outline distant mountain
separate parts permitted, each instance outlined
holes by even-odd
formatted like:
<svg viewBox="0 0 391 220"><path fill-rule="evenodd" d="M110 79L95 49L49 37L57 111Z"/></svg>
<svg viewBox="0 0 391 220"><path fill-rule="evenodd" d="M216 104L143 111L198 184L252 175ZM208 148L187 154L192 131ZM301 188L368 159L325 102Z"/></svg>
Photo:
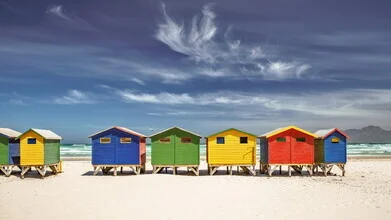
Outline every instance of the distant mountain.
<svg viewBox="0 0 391 220"><path fill-rule="evenodd" d="M345 130L346 134L351 138L347 141L350 143L391 143L391 130L385 130L382 128L378 126L369 126L359 129L351 129Z"/></svg>

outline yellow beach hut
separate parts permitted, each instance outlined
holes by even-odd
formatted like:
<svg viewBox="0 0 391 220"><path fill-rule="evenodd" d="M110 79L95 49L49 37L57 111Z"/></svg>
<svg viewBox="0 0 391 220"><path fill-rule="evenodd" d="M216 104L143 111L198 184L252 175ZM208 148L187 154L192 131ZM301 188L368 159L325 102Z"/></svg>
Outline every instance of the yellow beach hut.
<svg viewBox="0 0 391 220"><path fill-rule="evenodd" d="M20 163L22 170L21 177L24 178L24 175L34 167L43 178L46 174L46 168L50 168L54 174L56 174L62 171L60 157L60 142L62 138L60 136L49 130L40 129L36 129L32 128L27 131L19 136L18 139L20 139Z"/></svg>
<svg viewBox="0 0 391 220"><path fill-rule="evenodd" d="M229 128L229 129L210 135L206 138L207 155L208 171L211 176L216 172L219 167L223 166L227 166L227 173L232 174L232 166L237 166L238 172L240 168L246 173L253 175L255 175L256 153L256 135L243 131L233 128Z"/></svg>

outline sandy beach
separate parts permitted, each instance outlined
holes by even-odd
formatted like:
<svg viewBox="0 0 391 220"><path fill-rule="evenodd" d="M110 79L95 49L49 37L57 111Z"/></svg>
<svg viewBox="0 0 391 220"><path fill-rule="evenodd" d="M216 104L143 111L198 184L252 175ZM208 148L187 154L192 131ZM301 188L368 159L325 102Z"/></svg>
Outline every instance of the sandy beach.
<svg viewBox="0 0 391 220"><path fill-rule="evenodd" d="M276 172L273 177L261 176L252 177L234 172L234 176L227 176L222 168L215 176L207 176L205 169L207 164L202 164L202 171L199 177L189 175L183 170L176 176L164 173L160 174L150 174L151 166L146 174L137 176L131 175L129 169L118 176L92 176L92 167L89 161L64 161L64 172L56 176L50 175L44 179L40 179L34 171L22 180L17 173L8 178L3 175L0 176L0 220L25 219L57 220L74 219L258 219L391 219L391 159L362 158L350 160L347 165L347 172L345 177L341 177L338 169L333 170L338 176L324 177L320 175L312 176L294 174L291 178L287 176L286 168L281 176Z"/></svg>

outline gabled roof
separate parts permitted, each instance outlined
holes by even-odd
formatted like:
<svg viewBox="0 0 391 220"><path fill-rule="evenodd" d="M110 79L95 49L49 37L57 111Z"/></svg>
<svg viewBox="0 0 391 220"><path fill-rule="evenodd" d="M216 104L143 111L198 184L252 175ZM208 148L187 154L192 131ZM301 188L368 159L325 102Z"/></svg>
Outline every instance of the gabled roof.
<svg viewBox="0 0 391 220"><path fill-rule="evenodd" d="M331 128L329 129L319 130L314 133L316 135L320 138L323 139L327 138L329 136L336 131L343 135L344 136L349 139L350 137L345 133L337 128Z"/></svg>
<svg viewBox="0 0 391 220"><path fill-rule="evenodd" d="M167 131L172 129L176 129L174 128L181 130L192 134L201 138L202 136L198 134L194 133L179 127L173 126L175 127L171 127L167 129L161 131L153 134L149 136L151 137L155 136L159 134Z"/></svg>
<svg viewBox="0 0 391 220"><path fill-rule="evenodd" d="M238 132L247 134L254 137L258 137L255 135L250 133L234 128L231 128L224 130L213 134L206 137L207 138L218 135L219 134L232 130L238 131Z"/></svg>
<svg viewBox="0 0 391 220"><path fill-rule="evenodd" d="M316 138L317 136L314 134L310 132L295 126L288 126L286 127L278 128L276 129L261 135L258 137L263 137L268 138L270 137L286 131L292 129L296 130L311 136Z"/></svg>
<svg viewBox="0 0 391 220"><path fill-rule="evenodd" d="M115 129L120 130L126 133L134 135L140 137L146 138L147 136L142 134L129 129L124 127L116 126L112 126L114 127L111 127L102 131L96 133L89 136L89 138L91 138L97 135L107 131L111 129Z"/></svg>
<svg viewBox="0 0 391 220"><path fill-rule="evenodd" d="M18 139L25 134L30 131L32 131L36 133L45 139L50 140L61 140L62 138L62 137L53 132L49 130L39 129L32 128L27 131L20 135L19 135L17 139Z"/></svg>
<svg viewBox="0 0 391 220"><path fill-rule="evenodd" d="M15 138L19 136L20 134L21 136L21 133L12 129L8 128L0 128L0 135L4 136L8 138Z"/></svg>

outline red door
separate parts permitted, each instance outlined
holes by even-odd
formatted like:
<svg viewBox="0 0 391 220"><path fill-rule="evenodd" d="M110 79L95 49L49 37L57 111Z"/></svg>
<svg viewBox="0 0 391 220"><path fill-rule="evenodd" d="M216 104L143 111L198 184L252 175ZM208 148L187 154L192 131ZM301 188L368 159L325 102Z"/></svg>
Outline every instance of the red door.
<svg viewBox="0 0 391 220"><path fill-rule="evenodd" d="M269 163L272 164L289 164L290 162L291 149L290 144L291 140L290 131L286 131L269 138Z"/></svg>
<svg viewBox="0 0 391 220"><path fill-rule="evenodd" d="M296 130L292 129L291 130L291 164L312 164L314 161L314 139L312 136L308 135Z"/></svg>

